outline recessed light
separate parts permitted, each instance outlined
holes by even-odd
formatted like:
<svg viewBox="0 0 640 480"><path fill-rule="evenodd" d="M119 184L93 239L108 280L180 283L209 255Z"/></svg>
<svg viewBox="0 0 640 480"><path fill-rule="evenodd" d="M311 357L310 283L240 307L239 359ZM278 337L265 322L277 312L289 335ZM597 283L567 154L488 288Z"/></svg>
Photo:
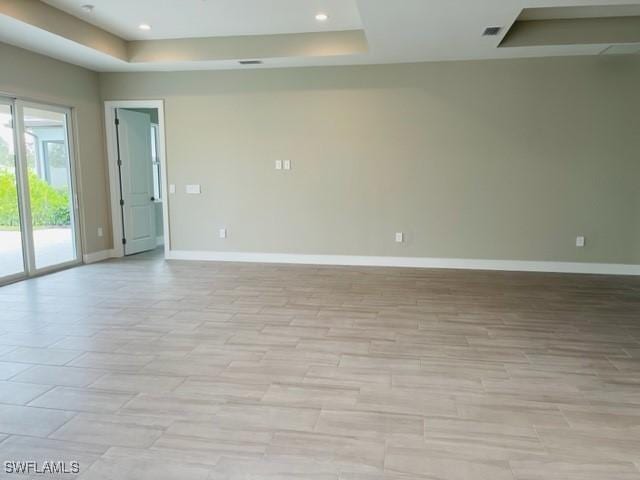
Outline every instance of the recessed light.
<svg viewBox="0 0 640 480"><path fill-rule="evenodd" d="M93 6L95 5L88 4L86 4L81 6L82 10L83 10L88 13L94 12L93 11L95 7Z"/></svg>
<svg viewBox="0 0 640 480"><path fill-rule="evenodd" d="M142 23L144 24L141 24L137 27L141 30L145 30L146 31L151 30L151 26L148 24Z"/></svg>
<svg viewBox="0 0 640 480"><path fill-rule="evenodd" d="M328 20L328 15L324 13L318 13L315 17L316 20L322 22Z"/></svg>

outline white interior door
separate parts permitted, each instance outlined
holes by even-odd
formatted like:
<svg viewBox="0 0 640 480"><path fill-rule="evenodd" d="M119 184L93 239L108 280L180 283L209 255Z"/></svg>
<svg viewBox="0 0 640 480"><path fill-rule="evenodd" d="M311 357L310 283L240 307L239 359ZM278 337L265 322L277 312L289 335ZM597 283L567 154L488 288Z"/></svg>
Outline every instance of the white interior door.
<svg viewBox="0 0 640 480"><path fill-rule="evenodd" d="M149 115L124 109L117 109L118 126L117 124L122 208L125 256L154 249L156 245L155 206L153 195L153 177L151 143L151 124Z"/></svg>

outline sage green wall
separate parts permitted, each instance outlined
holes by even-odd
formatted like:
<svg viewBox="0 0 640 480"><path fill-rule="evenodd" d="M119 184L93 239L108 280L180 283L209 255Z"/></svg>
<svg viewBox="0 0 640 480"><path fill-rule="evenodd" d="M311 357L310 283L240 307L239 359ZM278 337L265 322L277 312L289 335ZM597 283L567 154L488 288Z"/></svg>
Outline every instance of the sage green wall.
<svg viewBox="0 0 640 480"><path fill-rule="evenodd" d="M209 72L101 74L102 99L165 99L169 181L179 188L170 198L172 249L321 254L377 255L629 263L640 263L640 60L634 56L617 57L560 58L352 67L285 69ZM290 159L294 167L291 172L275 171L275 159ZM185 195L184 184L201 183L202 195ZM587 236L587 248L576 249L574 238L581 233ZM406 244L394 244L395 231L406 232ZM218 228L225 226L230 231L227 240L218 239Z"/></svg>
<svg viewBox="0 0 640 480"><path fill-rule="evenodd" d="M635 252L635 263L640 263L640 185L638 189L636 204L636 231Z"/></svg>
<svg viewBox="0 0 640 480"><path fill-rule="evenodd" d="M0 92L16 96L74 108L77 151L78 188L80 199L84 248L85 253L92 253L111 248L110 220L108 202L103 117L103 111L100 101L98 75L94 72L11 46L0 43ZM101 239L97 235L98 226L104 228L104 235Z"/></svg>

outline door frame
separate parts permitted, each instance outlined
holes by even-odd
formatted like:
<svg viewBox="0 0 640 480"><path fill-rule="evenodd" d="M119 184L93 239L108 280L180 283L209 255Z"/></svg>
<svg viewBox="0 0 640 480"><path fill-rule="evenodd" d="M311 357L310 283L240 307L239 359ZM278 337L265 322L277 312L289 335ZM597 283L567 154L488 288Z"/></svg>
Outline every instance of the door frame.
<svg viewBox="0 0 640 480"><path fill-rule="evenodd" d="M15 155L16 182L20 220L23 266L23 272L2 277L0 281L1 286L63 270L82 264L84 250L83 221L80 205L80 197L78 177L79 171L76 138L76 115L75 108L61 105L45 100L27 98L0 91L0 101L4 104L8 104L12 110L13 131ZM31 206L27 173L25 168L26 159L23 110L25 106L29 108L38 108L57 112L65 114L66 120L65 130L69 160L71 190L73 195L71 202L76 259L67 262L36 269L33 239L33 228L31 218Z"/></svg>
<svg viewBox="0 0 640 480"><path fill-rule="evenodd" d="M111 214L111 221L113 248L111 256L115 258L124 257L124 247L122 243L123 233L119 186L120 182L117 161L117 138L115 125L116 109L120 108L147 109L157 109L158 113L159 148L161 177L160 187L161 191L161 200L163 212L164 255L167 259L170 251L170 234L168 196L168 186L166 152L164 105L164 100L129 100L125 101L105 101L105 123L108 165Z"/></svg>
<svg viewBox="0 0 640 480"><path fill-rule="evenodd" d="M21 237L23 270L21 272L4 276L0 276L0 286L16 282L28 278L28 241L25 231L27 221L25 217L27 209L23 201L23 193L22 170L20 138L18 132L18 127L16 98L8 96L0 95L0 104L8 105L10 109L12 118L12 122L14 157L14 162L18 210L20 220L19 224Z"/></svg>

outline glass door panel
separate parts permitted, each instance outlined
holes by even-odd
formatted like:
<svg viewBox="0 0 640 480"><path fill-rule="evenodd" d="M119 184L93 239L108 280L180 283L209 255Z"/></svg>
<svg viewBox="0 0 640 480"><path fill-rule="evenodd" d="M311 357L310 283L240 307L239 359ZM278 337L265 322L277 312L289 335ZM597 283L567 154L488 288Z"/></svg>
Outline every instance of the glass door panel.
<svg viewBox="0 0 640 480"><path fill-rule="evenodd" d="M29 198L29 202L35 270L39 270L76 261L78 257L75 227L74 197L69 143L67 113L53 108L29 106L25 105L22 109L22 115Z"/></svg>
<svg viewBox="0 0 640 480"><path fill-rule="evenodd" d="M19 205L19 197L17 183L17 172L13 109L11 103L3 103L0 98L0 282L14 276L24 273L23 238L21 226L21 217Z"/></svg>

